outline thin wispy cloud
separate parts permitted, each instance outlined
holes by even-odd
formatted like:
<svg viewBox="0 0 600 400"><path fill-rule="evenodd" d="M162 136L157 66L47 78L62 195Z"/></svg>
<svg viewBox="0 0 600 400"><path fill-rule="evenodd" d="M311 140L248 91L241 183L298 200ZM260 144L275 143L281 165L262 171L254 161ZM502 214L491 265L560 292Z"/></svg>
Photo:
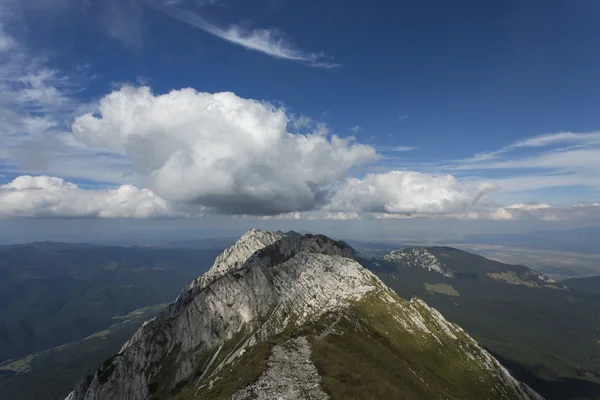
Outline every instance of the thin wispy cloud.
<svg viewBox="0 0 600 400"><path fill-rule="evenodd" d="M498 158L503 155L519 149L530 148L548 148L559 145L568 145L568 148L562 148L551 150L556 151L570 150L574 148L583 148L600 144L600 132L579 133L567 132L560 132L556 133L544 134L523 139L501 148L495 151L478 153L467 159L461 160L461 162L470 163L475 163L493 160Z"/></svg>
<svg viewBox="0 0 600 400"><path fill-rule="evenodd" d="M297 116L292 114L291 116L290 114L290 122L292 127L297 130L306 129L310 128L314 123L314 122L310 117L303 115L301 115Z"/></svg>
<svg viewBox="0 0 600 400"><path fill-rule="evenodd" d="M98 4L101 4L100 19L104 33L109 37L118 40L127 46L138 49L143 46L144 38L146 32L149 25L145 17L142 2L138 1L105 0Z"/></svg>
<svg viewBox="0 0 600 400"><path fill-rule="evenodd" d="M359 132L362 128L363 127L357 125L350 128L351 133L352 132L355 133Z"/></svg>
<svg viewBox="0 0 600 400"><path fill-rule="evenodd" d="M539 135L519 140L493 151L478 153L467 159L450 161L440 168L453 173L457 171L478 171L477 175L484 176L491 174L495 176L494 181L502 187L504 193L530 192L541 189L559 189L569 187L577 187L600 192L600 182L597 178L597 172L600 168L600 132L579 133L569 132L554 133Z"/></svg>
<svg viewBox="0 0 600 400"><path fill-rule="evenodd" d="M27 173L44 174L51 174L98 181L121 181L124 173L131 171L127 160L105 157L75 141L69 131L73 116L80 113L90 105L78 102L74 95L82 90L80 83L86 79L83 71L64 73L49 66L43 54L33 54L21 43L5 30L0 19L0 139L0 166L3 172L13 174Z"/></svg>
<svg viewBox="0 0 600 400"><path fill-rule="evenodd" d="M522 140L515 143L508 148L535 147L544 147L559 144L574 144L589 145L600 144L600 132L579 133L567 132L561 132L557 133L545 134Z"/></svg>
<svg viewBox="0 0 600 400"><path fill-rule="evenodd" d="M382 152L403 152L412 151L417 149L417 147L411 146L376 146L376 150Z"/></svg>
<svg viewBox="0 0 600 400"><path fill-rule="evenodd" d="M297 48L287 39L283 33L275 29L268 29L258 28L249 30L245 29L238 25L231 25L227 28L220 27L208 21L204 18L196 13L174 6L159 2L151 1L150 4L160 11L172 18L176 19L189 25L200 29L214 36L249 50L260 52L275 58L298 62L312 67L325 68L335 68L341 66L341 64L333 63L330 57L321 52L315 53L311 53L303 51Z"/></svg>
<svg viewBox="0 0 600 400"><path fill-rule="evenodd" d="M582 149L536 153L524 157L512 160L505 160L503 159L491 162L475 164L465 164L457 166L456 169L523 169L527 168L550 169L561 169L566 170L576 168L593 168L600 167L600 149L596 148Z"/></svg>
<svg viewBox="0 0 600 400"><path fill-rule="evenodd" d="M411 151L417 149L417 147L409 146L396 146L387 151L400 152Z"/></svg>
<svg viewBox="0 0 600 400"><path fill-rule="evenodd" d="M398 118L399 123L401 121L403 121L409 118L409 115L407 114L402 114L404 115L400 115Z"/></svg>

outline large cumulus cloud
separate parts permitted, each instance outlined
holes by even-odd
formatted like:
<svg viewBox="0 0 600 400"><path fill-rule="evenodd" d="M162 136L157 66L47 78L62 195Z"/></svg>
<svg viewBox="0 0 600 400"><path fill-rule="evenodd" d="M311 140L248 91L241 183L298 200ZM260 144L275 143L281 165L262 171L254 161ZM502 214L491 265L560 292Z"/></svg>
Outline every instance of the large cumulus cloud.
<svg viewBox="0 0 600 400"><path fill-rule="evenodd" d="M172 210L167 202L146 189L140 189L130 185L123 185L115 189L101 190L84 190L75 185L60 178L44 176L21 176L4 185L0 185L0 217L82 217L105 218L131 218L170 217L183 215Z"/></svg>
<svg viewBox="0 0 600 400"><path fill-rule="evenodd" d="M460 184L453 176L449 175L436 176L412 171L391 171L387 173L369 174L362 179L351 178L346 180L342 187L334 194L328 208L335 210L350 210L366 212L401 214L439 214L460 212L472 208L490 191L496 189L495 185L488 183L479 184L472 187Z"/></svg>
<svg viewBox="0 0 600 400"><path fill-rule="evenodd" d="M268 103L239 97L232 93L203 93L190 89L177 90L161 95L154 95L148 87L125 87L102 98L96 113L89 113L76 118L72 128L75 138L89 146L108 149L127 156L132 159L146 186L160 196L170 201L201 204L221 213L268 215L315 209L325 202L327 191L332 183L345 178L351 168L374 161L378 156L374 149L334 135L324 135L321 128L313 133L302 134L289 132L289 120L284 109Z"/></svg>

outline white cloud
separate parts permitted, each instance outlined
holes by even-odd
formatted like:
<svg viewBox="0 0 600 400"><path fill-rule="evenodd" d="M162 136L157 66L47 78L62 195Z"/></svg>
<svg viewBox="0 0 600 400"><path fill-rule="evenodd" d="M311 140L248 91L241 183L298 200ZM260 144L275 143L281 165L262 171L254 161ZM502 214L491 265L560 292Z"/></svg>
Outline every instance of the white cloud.
<svg viewBox="0 0 600 400"><path fill-rule="evenodd" d="M324 212L320 211L298 212L265 217L261 219L292 220L356 220L360 219L393 220L421 219L426 220L436 219L472 221L478 220L495 221L517 221L538 220L550 222L581 221L600 221L600 204L595 203L588 205L581 205L570 207L511 207L499 207L490 205L481 207L469 208L461 211L441 213L423 212L409 213L351 212Z"/></svg>
<svg viewBox="0 0 600 400"><path fill-rule="evenodd" d="M600 132L579 133L567 132L560 132L558 133L544 134L521 140L514 143L507 148L536 147L545 147L557 144L575 143L576 144L600 144Z"/></svg>
<svg viewBox="0 0 600 400"><path fill-rule="evenodd" d="M5 33L4 33L2 28L0 24L0 52L6 52L10 50L15 47L15 43L13 38Z"/></svg>
<svg viewBox="0 0 600 400"><path fill-rule="evenodd" d="M503 221L509 221L517 219L515 215L511 212L503 208L490 208L490 209L479 211L475 211L456 213L452 213L444 215L443 217L448 219L469 220L480 220Z"/></svg>
<svg viewBox="0 0 600 400"><path fill-rule="evenodd" d="M595 169L600 167L600 148L585 148L583 149L562 149L555 151L531 155L513 160L504 160L479 164L468 164L457 167L456 169L512 169L541 168L550 170L583 168L587 169L590 168Z"/></svg>
<svg viewBox="0 0 600 400"><path fill-rule="evenodd" d="M384 153L388 153L405 152L412 151L418 149L418 147L410 146L395 146L381 145L377 145L373 147L375 147L377 151Z"/></svg>
<svg viewBox="0 0 600 400"><path fill-rule="evenodd" d="M183 214L172 210L167 202L146 189L140 189L130 185L123 185L115 189L103 190L85 190L72 183L67 182L60 178L44 176L21 176L4 185L0 185L0 217L80 217L103 218L138 218L183 216Z"/></svg>
<svg viewBox="0 0 600 400"><path fill-rule="evenodd" d="M298 49L279 31L274 29L262 29L262 28L247 30L237 25L232 25L225 29L217 26L209 22L197 14L174 6L159 2L153 1L151 4L167 15L211 34L219 38L250 50L260 52L275 58L299 62L313 67L330 68L334 68L342 65L331 62L331 58L322 53L308 53Z"/></svg>
<svg viewBox="0 0 600 400"><path fill-rule="evenodd" d="M319 220L357 220L362 218L360 213L352 212L334 212L312 211L306 212L295 212L275 215L273 216L254 216L244 215L243 218L246 219L278 220L308 220L312 221Z"/></svg>
<svg viewBox="0 0 600 400"><path fill-rule="evenodd" d="M474 207L488 192L495 189L495 185L484 183L470 187L462 185L451 175L440 176L430 175L412 171L392 171L387 173L369 174L362 179L351 178L347 179L340 189L334 194L328 207L332 210L406 214L417 213L425 213L438 214L458 212Z"/></svg>
<svg viewBox="0 0 600 400"><path fill-rule="evenodd" d="M547 204L539 203L517 203L519 204L514 204L506 207L506 209L521 210L531 211L532 210L546 209L551 208L551 206Z"/></svg>
<svg viewBox="0 0 600 400"><path fill-rule="evenodd" d="M28 57L24 48L17 43L15 39L4 31L0 24L0 42L5 43L0 49L0 137L3 143L0 153L0 158L8 158L11 150L31 138L38 138L50 132L56 131L61 124L52 114L62 114L70 105L70 99L65 93L64 79L54 70L44 67L40 59Z"/></svg>
<svg viewBox="0 0 600 400"><path fill-rule="evenodd" d="M514 211L519 211L517 217L520 219L536 219L553 222L574 221L587 221L587 222L600 220L600 207L592 205L576 205L578 206L566 207L550 207L534 209L511 210Z"/></svg>
<svg viewBox="0 0 600 400"><path fill-rule="evenodd" d="M508 221L516 219L512 213L503 208L490 208L477 211L454 212L450 213L438 214L424 213L402 214L376 213L370 215L371 218L384 220L393 219L440 219L463 220L469 221L474 220Z"/></svg>
<svg viewBox="0 0 600 400"><path fill-rule="evenodd" d="M485 219L496 220L512 220L516 217L510 212L502 208L497 208L497 209L489 211L486 215L485 212L483 215Z"/></svg>
<svg viewBox="0 0 600 400"><path fill-rule="evenodd" d="M600 148L581 148L539 153L513 160L501 160L485 162L478 164L466 164L456 167L449 167L450 170L496 170L500 172L494 180L503 190L504 194L526 191L529 192L544 188L584 187L600 192L600 181L597 174L600 169Z"/></svg>
<svg viewBox="0 0 600 400"><path fill-rule="evenodd" d="M299 130L306 129L310 128L313 124L314 123L312 119L310 117L303 115L298 116L294 115L290 115L289 119L294 129Z"/></svg>
<svg viewBox="0 0 600 400"><path fill-rule="evenodd" d="M143 4L143 0L102 0L97 2L100 4L100 17L105 34L109 37L120 41L125 45L138 48L142 46L143 42L143 37L148 27L148 23L144 17Z"/></svg>
<svg viewBox="0 0 600 400"><path fill-rule="evenodd" d="M362 129L361 126L356 125L356 126L351 127L350 130L351 132L356 133L360 131Z"/></svg>
<svg viewBox="0 0 600 400"><path fill-rule="evenodd" d="M443 216L452 218L463 219L509 220L538 220L550 222L581 221L585 221L591 223L597 223L600 219L600 207L593 204L568 207L553 207L547 204L533 204L521 203L502 208L490 209L482 211L462 213L454 215L450 214Z"/></svg>
<svg viewBox="0 0 600 400"><path fill-rule="evenodd" d="M502 196L509 196L513 200L522 192L530 192L541 189L552 188L579 187L594 191L600 191L600 181L597 177L600 166L600 132L577 133L569 132L546 134L523 139L494 151L479 153L470 158L447 163L442 169L448 171L466 170L477 171L479 176L484 176L493 169L495 175L494 182L502 187Z"/></svg>
<svg viewBox="0 0 600 400"><path fill-rule="evenodd" d="M102 98L96 114L88 113L75 119L73 129L75 138L88 146L108 149L131 158L146 186L167 200L201 204L222 213L243 214L273 214L314 209L324 202L326 193L332 183L344 178L352 167L377 160L378 156L373 148L334 136L328 137L319 132L305 135L288 133L287 128L289 120L284 110L268 103L241 98L232 93L201 93L191 89L176 90L164 95L154 95L149 88L124 87Z"/></svg>
<svg viewBox="0 0 600 400"><path fill-rule="evenodd" d="M57 71L44 66L43 59L29 56L24 48L9 34L5 32L0 21L0 103L4 116L15 115L14 120L20 120L23 115L33 118L40 118L39 113L57 112L62 111L72 105L69 95L69 86L65 77L61 76Z"/></svg>
<svg viewBox="0 0 600 400"><path fill-rule="evenodd" d="M358 213L354 212L330 212L325 214L325 219L334 220L355 220L360 219L360 215Z"/></svg>
<svg viewBox="0 0 600 400"><path fill-rule="evenodd" d="M544 134L531 137L520 140L494 151L477 153L473 157L466 159L460 161L464 168L495 168L502 167L502 164L478 165L471 165L471 163L478 163L497 159L519 149L532 148L547 148L559 145L564 145L568 144L572 147L555 149L555 151L561 152L578 148L584 148L600 144L600 132L577 133L569 132L561 132L557 133Z"/></svg>
<svg viewBox="0 0 600 400"><path fill-rule="evenodd" d="M597 223L600 219L600 207L588 206L575 206L572 207L530 208L489 207L478 210L455 212L440 214L424 213L402 214L379 213L369 214L362 214L361 218L390 219L447 219L471 221L477 220L500 221L519 221L538 220L550 222L583 221Z"/></svg>
<svg viewBox="0 0 600 400"><path fill-rule="evenodd" d="M411 146L395 146L387 149L387 151L396 152L401 152L412 151L418 148Z"/></svg>
<svg viewBox="0 0 600 400"><path fill-rule="evenodd" d="M290 212L292 213L287 213L269 216L262 216L256 217L258 216L245 215L241 218L248 219L254 219L259 218L265 220L306 220L311 219L306 213L300 212Z"/></svg>

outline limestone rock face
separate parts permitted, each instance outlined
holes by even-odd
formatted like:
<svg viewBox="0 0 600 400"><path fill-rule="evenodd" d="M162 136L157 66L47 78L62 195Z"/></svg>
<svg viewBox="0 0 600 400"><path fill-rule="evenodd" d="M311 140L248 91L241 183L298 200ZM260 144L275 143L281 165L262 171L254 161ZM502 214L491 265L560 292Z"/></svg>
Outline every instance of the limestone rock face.
<svg viewBox="0 0 600 400"><path fill-rule="evenodd" d="M436 257L425 248L421 247L415 247L398 250L395 250L383 257L385 261L401 263L411 267L421 268L441 274L447 277L454 277L454 272L441 263Z"/></svg>
<svg viewBox="0 0 600 400"><path fill-rule="evenodd" d="M221 345L244 329L254 331L242 348L237 349L238 353L246 347L282 331L290 323L301 324L310 316L314 317L334 308L344 301L357 298L374 287L375 277L350 258L352 252L349 247L320 235L295 237L282 237L278 234L253 230L244 235L237 243L220 255L211 269L194 284L190 284L170 306L158 317L145 323L123 347L117 355L103 364L87 388L81 388L69 396L71 400L146 399L161 381L174 385L215 366L210 364ZM238 354L228 354L224 363L231 362Z"/></svg>
<svg viewBox="0 0 600 400"><path fill-rule="evenodd" d="M242 267L243 263L255 252L275 242L283 237L282 233L262 231L256 229L252 229L243 235L234 245L227 249L220 255L216 259L212 267L203 275L188 285L187 290L199 285L202 288L204 288L214 281L228 272Z"/></svg>

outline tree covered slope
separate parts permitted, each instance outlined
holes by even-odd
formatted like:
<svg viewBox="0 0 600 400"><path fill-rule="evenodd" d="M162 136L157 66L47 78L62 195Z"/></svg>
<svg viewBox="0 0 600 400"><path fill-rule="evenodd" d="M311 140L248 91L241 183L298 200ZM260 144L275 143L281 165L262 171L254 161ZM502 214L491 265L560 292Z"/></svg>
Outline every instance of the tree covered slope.
<svg viewBox="0 0 600 400"><path fill-rule="evenodd" d="M171 301L183 285L209 267L219 251L215 250L174 249L131 247L100 246L45 242L26 245L3 246L0 251L0 364L8 359L20 358L36 352L84 338L109 326L115 322L112 318L149 305Z"/></svg>

